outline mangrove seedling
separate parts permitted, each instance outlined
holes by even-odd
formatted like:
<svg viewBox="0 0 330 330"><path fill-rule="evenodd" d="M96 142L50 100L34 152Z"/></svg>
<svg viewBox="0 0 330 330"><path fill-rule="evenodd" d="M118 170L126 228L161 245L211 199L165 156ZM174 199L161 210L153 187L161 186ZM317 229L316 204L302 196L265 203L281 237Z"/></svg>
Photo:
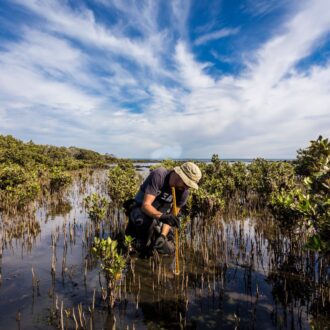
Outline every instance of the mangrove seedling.
<svg viewBox="0 0 330 330"><path fill-rule="evenodd" d="M127 249L127 251L128 253L132 251L132 246L134 239L134 238L128 235L127 237L125 234L125 245Z"/></svg>
<svg viewBox="0 0 330 330"><path fill-rule="evenodd" d="M105 218L107 209L109 203L105 197L101 197L99 194L95 193L84 198L85 205L86 211L87 209L88 216L91 220L97 224Z"/></svg>
<svg viewBox="0 0 330 330"><path fill-rule="evenodd" d="M94 243L92 250L93 254L101 261L101 269L104 276L106 280L107 288L106 300L109 312L113 308L118 295L119 288L121 275L124 268L126 264L125 258L117 252L117 241L113 240L109 237L106 239L100 239L95 236Z"/></svg>

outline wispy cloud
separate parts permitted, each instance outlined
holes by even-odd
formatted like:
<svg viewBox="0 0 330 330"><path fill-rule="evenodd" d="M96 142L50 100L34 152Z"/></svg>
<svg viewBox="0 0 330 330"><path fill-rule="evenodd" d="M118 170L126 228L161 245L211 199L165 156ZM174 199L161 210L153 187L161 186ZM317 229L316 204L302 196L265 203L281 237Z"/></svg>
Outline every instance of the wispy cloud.
<svg viewBox="0 0 330 330"><path fill-rule="evenodd" d="M194 45L201 45L213 40L217 40L223 38L233 35L237 34L240 30L239 28L222 28L224 29L217 30L203 35L197 38L194 43L196 44Z"/></svg>
<svg viewBox="0 0 330 330"><path fill-rule="evenodd" d="M241 9L253 15L254 16L263 16L268 14L277 9L286 5L288 5L289 1L287 0L277 1L279 0L249 0L245 2L247 3L242 4ZM293 4L296 1L292 1Z"/></svg>
<svg viewBox="0 0 330 330"><path fill-rule="evenodd" d="M101 104L101 98L90 95L81 89L85 86L92 86L98 83L84 71L84 65L86 60L83 54L79 51L70 47L68 43L55 37L50 36L36 31L27 29L25 32L26 38L23 42L7 44L5 51L0 53L0 66L1 70L0 83L0 95L3 103L10 107L14 104L14 108L21 105L28 107L33 106L56 107L59 109L66 109L70 111L72 115L76 114L79 115L90 112Z"/></svg>
<svg viewBox="0 0 330 330"><path fill-rule="evenodd" d="M189 16L190 12L191 2L190 0L172 0L171 2L171 6L173 15L172 16L172 20L174 25L174 29L178 31L179 33L179 37L182 38L187 38L188 31L187 30L187 23Z"/></svg>
<svg viewBox="0 0 330 330"><path fill-rule="evenodd" d="M73 10L66 6L54 1L46 0L42 2L35 0L30 0L26 1L20 0L13 0L28 8L45 19L47 23L45 26L47 30L62 34L68 37L75 38L89 46L97 47L101 50L124 56L142 65L157 67L158 63L154 53L154 47L157 43L157 37L155 36L150 40L136 41L120 34L120 29L105 26L96 22L94 14L91 10L87 9Z"/></svg>

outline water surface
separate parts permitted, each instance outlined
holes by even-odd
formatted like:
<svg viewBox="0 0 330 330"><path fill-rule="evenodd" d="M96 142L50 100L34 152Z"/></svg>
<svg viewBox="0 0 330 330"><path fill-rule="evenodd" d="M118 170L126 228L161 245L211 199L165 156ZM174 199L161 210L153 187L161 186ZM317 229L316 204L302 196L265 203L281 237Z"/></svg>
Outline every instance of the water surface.
<svg viewBox="0 0 330 330"><path fill-rule="evenodd" d="M110 315L101 297L99 278L99 263L89 254L94 235L117 237L125 228L125 216L116 210L112 211L101 225L101 232L96 232L83 207L83 198L94 191L106 194L106 172L98 171L84 180L76 179L68 195L45 202L37 211L35 216L9 217L2 216L0 238L2 243L0 301L0 329L55 329L59 324L58 310L63 302L63 310L71 313L73 307L78 316L78 304L82 306L88 329L134 329L183 328L202 329L309 329L311 322L318 322L320 330L328 323L329 287L326 262L303 250L303 243L293 242L280 231L275 221L265 216L248 216L242 217L225 215L214 220L198 219L188 224L180 244L180 277L173 274L174 259L169 257L142 259L132 257L130 263L118 284L121 288L120 296L113 311ZM70 315L63 327L75 328L73 319ZM95 289L95 313L90 312ZM52 258L55 258L54 269L52 273ZM56 242L54 249L51 242Z"/></svg>

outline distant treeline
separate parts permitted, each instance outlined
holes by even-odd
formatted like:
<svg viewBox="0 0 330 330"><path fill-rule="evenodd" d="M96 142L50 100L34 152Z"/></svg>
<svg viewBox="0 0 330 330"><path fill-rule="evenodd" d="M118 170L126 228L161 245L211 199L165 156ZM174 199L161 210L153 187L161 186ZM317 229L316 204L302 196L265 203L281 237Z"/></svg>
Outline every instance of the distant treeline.
<svg viewBox="0 0 330 330"><path fill-rule="evenodd" d="M25 167L40 165L44 165L48 167L58 166L66 170L73 170L88 167L96 168L105 167L110 163L114 162L117 159L112 155L107 154L103 155L97 152L91 150L74 147L58 147L50 145L41 145L33 143L32 141L25 143L17 139L10 135L6 136L0 135L0 164L16 164Z"/></svg>

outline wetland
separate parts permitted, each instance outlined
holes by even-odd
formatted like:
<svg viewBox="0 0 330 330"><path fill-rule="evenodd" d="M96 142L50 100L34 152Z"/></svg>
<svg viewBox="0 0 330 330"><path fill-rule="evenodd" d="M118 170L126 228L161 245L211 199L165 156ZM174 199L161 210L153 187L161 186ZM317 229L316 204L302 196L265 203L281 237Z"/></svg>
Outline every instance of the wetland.
<svg viewBox="0 0 330 330"><path fill-rule="evenodd" d="M131 257L118 283L120 292L110 315L103 300L98 265L91 255L90 251L95 234L95 228L84 207L84 197L94 192L105 193L106 171L95 171L84 184L79 177L75 179L71 189L60 203L54 201L39 208L33 218L23 215L8 219L2 216L1 229L2 254L1 258L0 329L31 328L52 329L61 327L61 313L65 328L84 328L89 329L136 328L196 328L200 329L217 328L229 329L238 328L279 328L302 329L309 328L310 322L322 322L322 316L329 307L329 289L327 285L328 271L325 261L312 253L303 252L303 243L292 240L280 231L274 220L266 215L252 215L240 217L228 214L207 223L207 218L186 226L187 235L180 245L181 274L177 277L173 273L174 258L154 256L149 259ZM125 229L125 215L115 211L101 222L98 236L115 238Z"/></svg>
<svg viewBox="0 0 330 330"><path fill-rule="evenodd" d="M329 175L327 170L322 174L309 173L309 180L299 181L299 191L296 185L295 166L284 162L277 163L257 160L251 164L227 163L214 156L209 164L200 164L204 177L200 190L191 194L187 207L182 210L179 251L180 275L174 275L175 258L154 254L149 258L141 258L130 252L130 241L124 234L127 221L122 205L126 198L132 197L143 177L148 174L150 169L141 165L136 169L131 162L118 161L118 165L101 169L83 168L53 174L54 190L42 185L37 199L19 208L9 208L10 199L3 203L0 215L0 329L262 329L328 329L330 303L328 239L328 212L324 205L318 210L315 205L329 194L327 186ZM318 211L317 226L306 223L311 206L315 215ZM318 191L314 200L309 197L310 207L304 199L307 189ZM169 168L176 164L172 161L165 161L161 165ZM8 175L11 162L1 173ZM301 160L300 164L307 171L309 166Z"/></svg>

